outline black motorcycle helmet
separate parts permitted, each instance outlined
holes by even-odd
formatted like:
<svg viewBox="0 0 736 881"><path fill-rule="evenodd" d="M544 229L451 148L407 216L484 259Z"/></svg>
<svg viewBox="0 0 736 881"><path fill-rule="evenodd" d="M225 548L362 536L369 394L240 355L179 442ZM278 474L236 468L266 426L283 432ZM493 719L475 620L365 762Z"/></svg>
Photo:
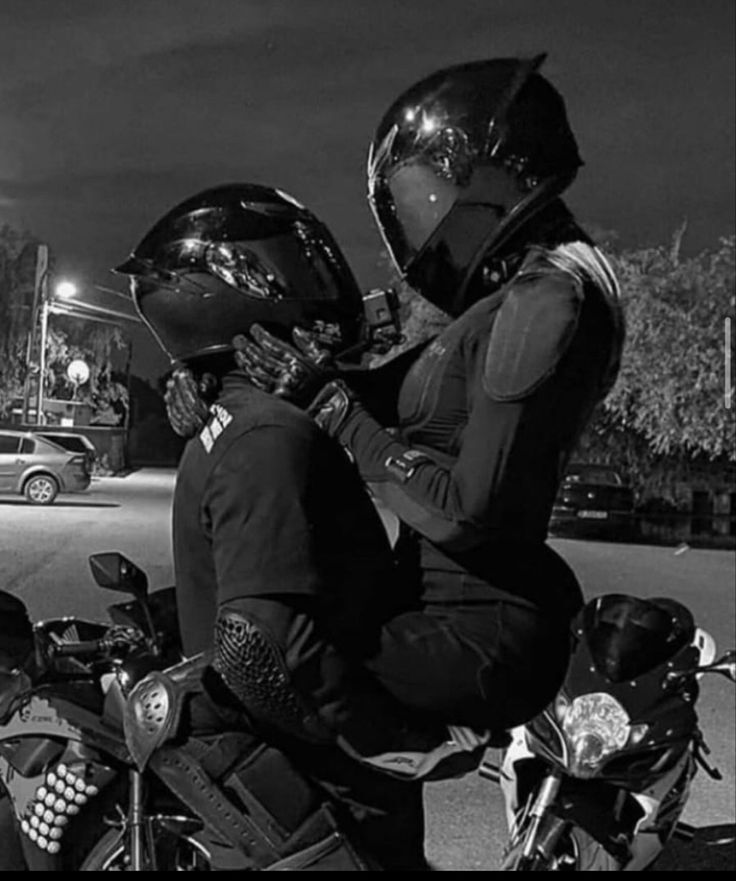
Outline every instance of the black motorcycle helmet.
<svg viewBox="0 0 736 881"><path fill-rule="evenodd" d="M561 95L537 72L546 55L529 60L509 58L472 62L440 70L409 88L393 104L380 122L367 159L369 202L395 264L408 283L424 297L450 314L459 315L472 301L466 288L483 259L503 254L504 247L523 224L569 186L582 163Z"/></svg>
<svg viewBox="0 0 736 881"><path fill-rule="evenodd" d="M153 226L127 260L113 270L131 277L133 297L140 314L172 361L187 363L232 351L231 340L235 334L245 332L256 322L286 338L295 326L324 325L338 352L355 344L361 332L363 311L361 294L351 270L327 227L293 198L274 188L251 184L231 184L208 189L177 205Z"/></svg>

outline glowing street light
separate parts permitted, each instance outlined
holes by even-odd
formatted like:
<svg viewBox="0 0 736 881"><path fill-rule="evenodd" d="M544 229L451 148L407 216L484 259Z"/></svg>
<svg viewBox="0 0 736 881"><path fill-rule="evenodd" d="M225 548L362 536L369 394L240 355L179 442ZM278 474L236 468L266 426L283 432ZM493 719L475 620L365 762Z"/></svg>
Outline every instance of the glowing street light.
<svg viewBox="0 0 736 881"><path fill-rule="evenodd" d="M55 287L55 296L60 299L70 299L76 296L78 292L77 286L73 282L66 280L61 280Z"/></svg>

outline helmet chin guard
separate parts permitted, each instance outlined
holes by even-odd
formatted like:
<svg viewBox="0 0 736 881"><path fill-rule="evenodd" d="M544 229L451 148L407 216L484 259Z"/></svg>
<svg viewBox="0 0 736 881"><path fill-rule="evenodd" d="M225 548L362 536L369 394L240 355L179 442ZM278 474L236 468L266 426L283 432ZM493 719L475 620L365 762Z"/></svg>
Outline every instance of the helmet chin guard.
<svg viewBox="0 0 736 881"><path fill-rule="evenodd" d="M204 356L231 351L231 338L258 323L286 336L296 325L311 326L316 322L331 326L341 349L354 345L362 329L362 298L352 272L328 228L297 201L277 189L251 184L232 184L204 191L176 206L155 224L127 259L113 271L130 276L133 295L139 313L172 361L188 362Z"/></svg>

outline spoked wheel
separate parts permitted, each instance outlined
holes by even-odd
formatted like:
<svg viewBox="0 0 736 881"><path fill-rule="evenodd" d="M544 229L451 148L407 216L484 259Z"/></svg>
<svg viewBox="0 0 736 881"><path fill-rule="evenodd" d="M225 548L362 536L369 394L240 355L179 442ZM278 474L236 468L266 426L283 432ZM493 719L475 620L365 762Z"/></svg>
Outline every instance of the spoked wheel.
<svg viewBox="0 0 736 881"><path fill-rule="evenodd" d="M49 475L43 474L39 474L30 478L24 486L24 494L26 498L31 504L40 505L48 505L52 504L59 492L59 486L56 480Z"/></svg>
<svg viewBox="0 0 736 881"><path fill-rule="evenodd" d="M621 864L604 849L602 845L580 827L566 824L552 846L539 849L535 848L530 856L524 856L525 846L531 827L526 828L506 851L501 867L503 871L621 871Z"/></svg>
<svg viewBox="0 0 736 881"><path fill-rule="evenodd" d="M146 819L143 846L143 861L145 871L190 871L195 872L210 871L210 855L200 836L201 823L190 818L178 816L155 816ZM123 827L110 830L100 839L80 866L80 871L133 871L130 832Z"/></svg>

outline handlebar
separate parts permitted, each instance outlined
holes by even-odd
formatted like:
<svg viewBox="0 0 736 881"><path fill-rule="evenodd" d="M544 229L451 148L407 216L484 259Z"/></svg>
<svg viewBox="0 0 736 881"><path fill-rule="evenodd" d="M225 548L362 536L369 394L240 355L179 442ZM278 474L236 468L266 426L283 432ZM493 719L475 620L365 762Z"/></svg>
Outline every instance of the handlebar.
<svg viewBox="0 0 736 881"><path fill-rule="evenodd" d="M104 639L71 643L66 643L59 645L54 645L50 647L50 654L54 657L65 657L84 656L100 654L106 651L114 645L112 641Z"/></svg>
<svg viewBox="0 0 736 881"><path fill-rule="evenodd" d="M128 649L145 642L145 638L141 632L133 628L115 627L100 639L56 644L51 644L48 649L50 658L73 657L105 656L115 649Z"/></svg>

